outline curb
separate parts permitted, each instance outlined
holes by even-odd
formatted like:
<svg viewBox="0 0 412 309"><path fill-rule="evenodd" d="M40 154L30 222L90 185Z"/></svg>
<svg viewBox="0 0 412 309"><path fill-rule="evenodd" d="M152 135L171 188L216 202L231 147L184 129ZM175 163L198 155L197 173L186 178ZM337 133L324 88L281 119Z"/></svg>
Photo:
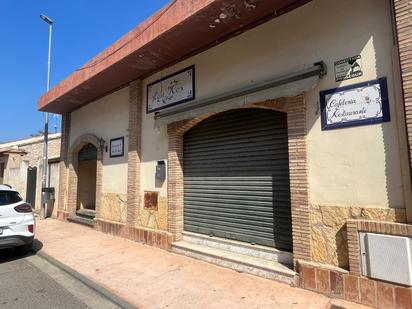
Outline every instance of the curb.
<svg viewBox="0 0 412 309"><path fill-rule="evenodd" d="M137 307L122 299L105 288L102 287L93 281L71 268L64 264L47 254L41 251L37 251L39 252L35 252L36 255L44 259L73 277L80 281L88 287L104 297L121 308L126 309L136 309Z"/></svg>

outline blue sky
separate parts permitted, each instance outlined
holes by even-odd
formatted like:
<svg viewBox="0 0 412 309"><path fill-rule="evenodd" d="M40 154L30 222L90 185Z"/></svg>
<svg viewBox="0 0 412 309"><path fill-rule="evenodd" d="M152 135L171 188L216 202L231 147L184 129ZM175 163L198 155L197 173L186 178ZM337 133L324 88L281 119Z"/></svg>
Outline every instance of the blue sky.
<svg viewBox="0 0 412 309"><path fill-rule="evenodd" d="M52 87L82 65L87 61L133 28L143 20L170 1L166 0L0 0L0 142L26 137L36 133L43 128L43 115L36 109L38 97L46 90L47 61L48 25L39 18L40 13L44 13L54 20L52 60ZM51 116L50 131L54 131L54 120Z"/></svg>

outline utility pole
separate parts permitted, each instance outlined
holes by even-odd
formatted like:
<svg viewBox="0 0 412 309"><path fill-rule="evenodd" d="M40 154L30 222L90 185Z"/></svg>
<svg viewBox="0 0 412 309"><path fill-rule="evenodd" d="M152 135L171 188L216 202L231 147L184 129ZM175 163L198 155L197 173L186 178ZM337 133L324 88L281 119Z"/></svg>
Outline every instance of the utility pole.
<svg viewBox="0 0 412 309"><path fill-rule="evenodd" d="M41 209L40 218L45 219L47 215L47 195L45 189L47 186L47 181L48 159L48 133L49 113L44 111L44 132L43 155L43 162L42 185L42 192ZM46 88L48 93L50 86L51 62L51 56L52 34L52 29L53 21L47 16L43 14L39 17L49 25L49 31L48 54L48 63L47 80L47 84Z"/></svg>

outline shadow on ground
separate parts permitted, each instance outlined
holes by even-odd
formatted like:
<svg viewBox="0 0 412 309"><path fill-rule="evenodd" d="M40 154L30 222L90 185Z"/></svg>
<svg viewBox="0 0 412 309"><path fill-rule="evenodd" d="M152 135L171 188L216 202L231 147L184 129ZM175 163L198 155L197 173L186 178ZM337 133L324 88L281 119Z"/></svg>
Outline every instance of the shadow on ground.
<svg viewBox="0 0 412 309"><path fill-rule="evenodd" d="M35 239L33 243L33 250L30 252L26 254L22 254L17 252L18 251L13 248L3 249L0 250L0 265L4 263L26 258L26 257L34 255L43 248L43 244L40 240Z"/></svg>

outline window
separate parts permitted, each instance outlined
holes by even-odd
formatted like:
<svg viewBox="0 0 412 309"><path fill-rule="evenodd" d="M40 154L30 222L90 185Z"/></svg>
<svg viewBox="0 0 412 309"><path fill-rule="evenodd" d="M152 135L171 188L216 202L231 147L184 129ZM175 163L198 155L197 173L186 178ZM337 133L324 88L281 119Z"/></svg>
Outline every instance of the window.
<svg viewBox="0 0 412 309"><path fill-rule="evenodd" d="M22 201L22 199L19 193L14 191L0 191L0 206L4 205L8 205L16 203Z"/></svg>

